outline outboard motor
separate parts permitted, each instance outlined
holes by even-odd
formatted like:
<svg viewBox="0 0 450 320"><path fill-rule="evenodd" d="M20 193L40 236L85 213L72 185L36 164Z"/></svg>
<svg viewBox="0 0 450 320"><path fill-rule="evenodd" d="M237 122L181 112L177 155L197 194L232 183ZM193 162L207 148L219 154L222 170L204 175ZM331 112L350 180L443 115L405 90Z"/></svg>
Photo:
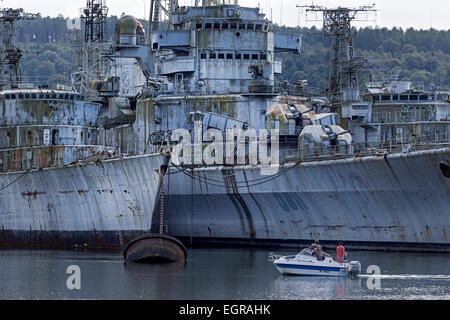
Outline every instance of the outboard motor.
<svg viewBox="0 0 450 320"><path fill-rule="evenodd" d="M349 264L348 270L350 278L351 277L356 277L360 274L361 270L361 263L357 261L351 261Z"/></svg>

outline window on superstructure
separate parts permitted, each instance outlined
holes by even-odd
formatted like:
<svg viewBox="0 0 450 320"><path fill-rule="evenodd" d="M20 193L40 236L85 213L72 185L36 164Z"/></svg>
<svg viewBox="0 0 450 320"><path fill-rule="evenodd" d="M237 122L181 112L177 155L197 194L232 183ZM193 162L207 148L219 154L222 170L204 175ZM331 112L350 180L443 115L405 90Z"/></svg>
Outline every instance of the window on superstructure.
<svg viewBox="0 0 450 320"><path fill-rule="evenodd" d="M267 60L267 55L265 54L261 54L260 59L264 61Z"/></svg>
<svg viewBox="0 0 450 320"><path fill-rule="evenodd" d="M54 145L58 144L58 131L57 129L53 129L52 132L52 145Z"/></svg>
<svg viewBox="0 0 450 320"><path fill-rule="evenodd" d="M229 53L226 55L226 59L228 60L232 60L233 58L233 54Z"/></svg>
<svg viewBox="0 0 450 320"><path fill-rule="evenodd" d="M249 60L250 59L250 55L248 54L244 54L243 57L244 60Z"/></svg>
<svg viewBox="0 0 450 320"><path fill-rule="evenodd" d="M70 95L70 100L74 100L74 95Z"/></svg>
<svg viewBox="0 0 450 320"><path fill-rule="evenodd" d="M261 24L257 24L256 27L256 31L262 31L263 27Z"/></svg>
<svg viewBox="0 0 450 320"><path fill-rule="evenodd" d="M202 29L202 25L203 24L199 23L197 24L196 25L197 30L198 29Z"/></svg>
<svg viewBox="0 0 450 320"><path fill-rule="evenodd" d="M225 58L225 54L221 53L218 54L218 59L224 59Z"/></svg>
<svg viewBox="0 0 450 320"><path fill-rule="evenodd" d="M235 29L233 30L237 29L237 24L235 23L231 23L230 25L230 29Z"/></svg>
<svg viewBox="0 0 450 320"><path fill-rule="evenodd" d="M25 99L30 99L30 94L28 93L25 94Z"/></svg>
<svg viewBox="0 0 450 320"><path fill-rule="evenodd" d="M214 29L220 29L220 23L215 23L214 25Z"/></svg>
<svg viewBox="0 0 450 320"><path fill-rule="evenodd" d="M206 23L205 25L205 29L211 29L212 28L212 24L210 23Z"/></svg>
<svg viewBox="0 0 450 320"><path fill-rule="evenodd" d="M391 96L389 95L383 95L382 98L383 101L390 101L391 100Z"/></svg>
<svg viewBox="0 0 450 320"><path fill-rule="evenodd" d="M419 99L422 101L424 101L428 100L428 95L421 95Z"/></svg>
<svg viewBox="0 0 450 320"><path fill-rule="evenodd" d="M207 58L207 54L205 53L201 53L200 56L201 59L206 59Z"/></svg>
<svg viewBox="0 0 450 320"><path fill-rule="evenodd" d="M380 96L373 96L373 101L380 101Z"/></svg>
<svg viewBox="0 0 450 320"><path fill-rule="evenodd" d="M264 31L268 31L269 27L269 25L267 24L265 24L264 29Z"/></svg>
<svg viewBox="0 0 450 320"><path fill-rule="evenodd" d="M408 95L401 95L400 98L401 101L407 101L408 99Z"/></svg>
<svg viewBox="0 0 450 320"><path fill-rule="evenodd" d="M252 54L252 60L258 60L258 54Z"/></svg>
<svg viewBox="0 0 450 320"><path fill-rule="evenodd" d="M24 95L22 94L18 94L18 99L24 99Z"/></svg>
<svg viewBox="0 0 450 320"><path fill-rule="evenodd" d="M222 29L226 29L225 30L229 28L229 24L227 23L223 23L222 25Z"/></svg>
<svg viewBox="0 0 450 320"><path fill-rule="evenodd" d="M411 95L410 98L410 100L414 100L417 101L418 99L418 95Z"/></svg>
<svg viewBox="0 0 450 320"><path fill-rule="evenodd" d="M36 99L37 96L36 93L32 93L31 95L31 99Z"/></svg>
<svg viewBox="0 0 450 320"><path fill-rule="evenodd" d="M247 30L254 30L254 24L248 24L247 26Z"/></svg>
<svg viewBox="0 0 450 320"><path fill-rule="evenodd" d="M11 94L11 99L15 100L16 99L16 95L15 94Z"/></svg>
<svg viewBox="0 0 450 320"><path fill-rule="evenodd" d="M216 53L210 53L210 59L216 59Z"/></svg>
<svg viewBox="0 0 450 320"><path fill-rule="evenodd" d="M237 60L241 60L242 59L242 55L239 53L238 52L235 56L236 61Z"/></svg>
<svg viewBox="0 0 450 320"><path fill-rule="evenodd" d="M393 101L398 101L399 100L399 96L397 95L393 95L392 97Z"/></svg>
<svg viewBox="0 0 450 320"><path fill-rule="evenodd" d="M10 99L10 95L8 94L6 94L5 97L6 100L9 100Z"/></svg>
<svg viewBox="0 0 450 320"><path fill-rule="evenodd" d="M240 30L245 30L246 26L246 24L240 24L239 27Z"/></svg>

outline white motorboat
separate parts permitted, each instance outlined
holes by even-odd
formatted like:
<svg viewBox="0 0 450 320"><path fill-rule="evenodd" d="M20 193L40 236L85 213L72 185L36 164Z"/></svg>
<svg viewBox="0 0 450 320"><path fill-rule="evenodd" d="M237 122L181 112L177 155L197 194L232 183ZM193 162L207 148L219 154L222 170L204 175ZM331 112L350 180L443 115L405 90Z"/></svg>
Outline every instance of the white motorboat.
<svg viewBox="0 0 450 320"><path fill-rule="evenodd" d="M269 260L273 262L277 269L283 274L310 276L315 276L354 277L358 276L361 270L361 262L355 261L340 263L334 260L329 254L322 252L322 259L320 262L313 254L313 250L308 248L303 250L298 254L294 256L282 256L271 253L269 253Z"/></svg>

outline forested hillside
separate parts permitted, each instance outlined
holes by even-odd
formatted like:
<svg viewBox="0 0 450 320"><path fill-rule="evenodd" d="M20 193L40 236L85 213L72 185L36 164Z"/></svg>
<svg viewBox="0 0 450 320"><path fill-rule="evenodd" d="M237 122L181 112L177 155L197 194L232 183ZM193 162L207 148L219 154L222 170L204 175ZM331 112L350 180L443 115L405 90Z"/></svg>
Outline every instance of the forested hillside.
<svg viewBox="0 0 450 320"><path fill-rule="evenodd" d="M355 40L356 55L372 60L392 61L400 71L400 80L406 80L428 84L434 83L437 87L450 89L450 31L402 29L384 29L363 28L358 30ZM48 78L50 82L69 82L71 72L75 71L76 67L72 57L72 51L69 32L66 19L61 16L57 18L41 18L31 21L23 21L17 24L17 43L26 51L22 60L22 75L27 76L40 76ZM280 31L301 33L303 37L302 55L283 54L284 64L284 71L283 80L287 80L291 83L306 78L311 86L325 88L328 81L331 47L331 40L322 34L320 30L315 28L288 28L275 26ZM107 23L107 39L112 38L117 17L109 17ZM365 75L360 75L363 80Z"/></svg>

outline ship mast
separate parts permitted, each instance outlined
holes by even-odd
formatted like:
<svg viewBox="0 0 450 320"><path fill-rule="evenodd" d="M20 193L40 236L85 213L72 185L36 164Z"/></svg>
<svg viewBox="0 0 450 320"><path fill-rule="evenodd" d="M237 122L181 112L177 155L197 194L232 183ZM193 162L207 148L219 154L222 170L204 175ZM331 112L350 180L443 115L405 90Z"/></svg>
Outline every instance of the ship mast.
<svg viewBox="0 0 450 320"><path fill-rule="evenodd" d="M108 44L105 39L106 25L106 20L108 12L108 8L105 4L105 0L87 0L86 7L81 9L81 20L84 25L74 29L73 38L73 44L77 58L79 71L72 74L72 85L76 91L86 96L88 100L95 100L97 97L97 92L93 89L91 85L94 80L101 80L105 72L105 61L104 56L107 50Z"/></svg>
<svg viewBox="0 0 450 320"><path fill-rule="evenodd" d="M378 11L372 6L364 6L353 8L340 7L331 9L315 5L297 5L297 7L305 11L307 17L307 21L318 21L323 20L323 31L332 38L332 42L333 52L331 60L331 67L328 92L331 98L332 104L339 104L359 101L359 86L357 74L360 70L366 66L367 60L363 58L354 56L354 48L353 41L355 34L351 29L351 21L369 21L368 15ZM314 18L308 19L308 12L313 14L322 13L322 19ZM367 14L365 17L361 17L361 13Z"/></svg>
<svg viewBox="0 0 450 320"><path fill-rule="evenodd" d="M0 10L0 87L2 88L9 87L13 85L16 85L21 82L21 78L19 64L23 51L15 45L15 23L20 20L32 20L37 18L37 14L26 13L23 9L17 9L7 8Z"/></svg>

